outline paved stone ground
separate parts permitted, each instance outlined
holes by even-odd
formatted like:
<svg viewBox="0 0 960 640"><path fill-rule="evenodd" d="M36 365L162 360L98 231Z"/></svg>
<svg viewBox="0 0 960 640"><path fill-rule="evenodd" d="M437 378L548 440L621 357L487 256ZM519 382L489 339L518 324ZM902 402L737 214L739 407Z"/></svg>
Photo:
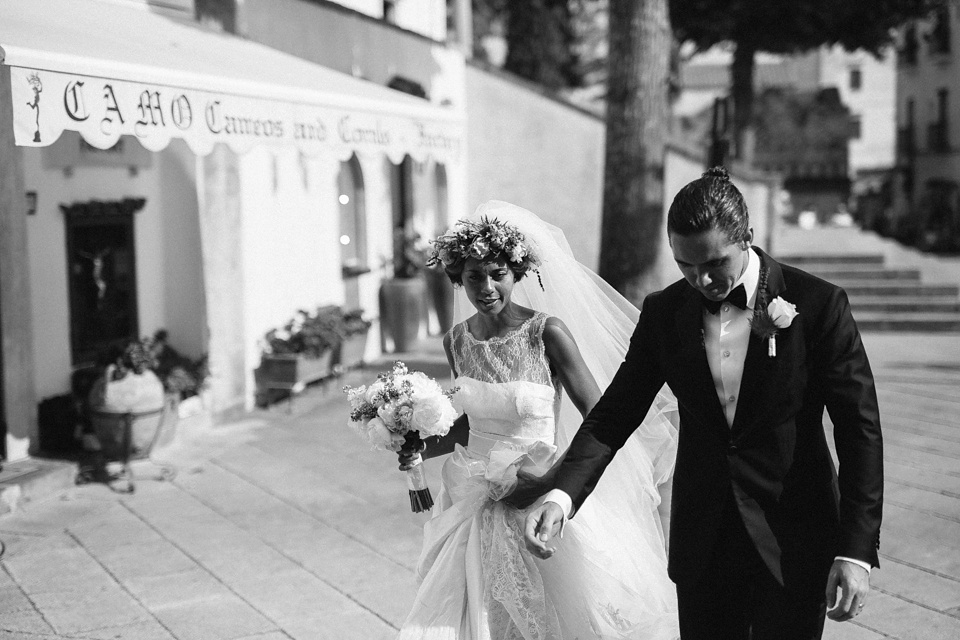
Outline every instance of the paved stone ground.
<svg viewBox="0 0 960 640"><path fill-rule="evenodd" d="M54 638L171 640L392 639L411 602L424 515L409 514L404 481L388 454L366 451L346 426L346 403L336 384L308 389L288 412L285 404L251 414L241 421L216 427L184 429L173 444L137 466L137 490L131 495L117 494L102 484L78 487L0 518L0 537L7 549L0 562L0 640ZM886 445L887 494L881 551L882 568L873 574L874 589L865 611L854 623L827 623L826 638L833 640L888 638L934 640L960 637L960 334L868 334L863 336L878 379ZM434 340L421 353L404 358L412 365L442 377L446 368ZM358 384L371 378L374 370L350 373L341 383ZM426 462L432 485L437 486L438 461ZM162 464L177 472L172 480L160 480Z"/></svg>

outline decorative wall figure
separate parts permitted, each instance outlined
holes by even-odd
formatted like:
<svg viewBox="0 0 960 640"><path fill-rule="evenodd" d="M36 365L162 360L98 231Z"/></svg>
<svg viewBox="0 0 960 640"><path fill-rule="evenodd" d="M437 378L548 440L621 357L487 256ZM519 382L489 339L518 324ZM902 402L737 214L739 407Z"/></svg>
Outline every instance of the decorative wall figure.
<svg viewBox="0 0 960 640"><path fill-rule="evenodd" d="M34 93L34 99L32 103L28 102L27 105L35 110L36 128L33 140L35 142L41 142L39 123L40 107L39 108L40 94L42 91L42 83L37 73L33 73L28 77L28 81Z"/></svg>
<svg viewBox="0 0 960 640"><path fill-rule="evenodd" d="M104 259L112 250L108 247L98 251L94 254L83 251L77 251L77 254L90 260L92 265L92 278L97 289L98 308L102 307L102 304L106 294L107 284L104 274Z"/></svg>

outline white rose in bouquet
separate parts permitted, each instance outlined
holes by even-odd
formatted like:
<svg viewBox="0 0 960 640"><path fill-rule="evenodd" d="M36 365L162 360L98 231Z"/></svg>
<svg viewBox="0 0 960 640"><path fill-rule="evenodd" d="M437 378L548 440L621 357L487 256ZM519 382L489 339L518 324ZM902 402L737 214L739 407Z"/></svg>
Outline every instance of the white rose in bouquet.
<svg viewBox="0 0 960 640"><path fill-rule="evenodd" d="M454 421L457 417L457 413L448 398L441 393L433 396L418 398L414 406L411 421L411 429L418 431L422 438L430 436L443 436L447 434Z"/></svg>
<svg viewBox="0 0 960 640"><path fill-rule="evenodd" d="M398 451L404 442L403 436L393 432L387 426L381 419L375 417L371 419L367 425L366 434L368 439L375 449Z"/></svg>
<svg viewBox="0 0 960 640"><path fill-rule="evenodd" d="M410 385L411 390L410 394L413 408L410 424L410 429L419 432L421 438L446 435L458 415L448 397L436 381L421 372L414 372L405 378Z"/></svg>
<svg viewBox="0 0 960 640"><path fill-rule="evenodd" d="M396 419L397 408L398 408L396 403L391 401L386 403L378 408L377 415L388 427L394 429L398 427Z"/></svg>

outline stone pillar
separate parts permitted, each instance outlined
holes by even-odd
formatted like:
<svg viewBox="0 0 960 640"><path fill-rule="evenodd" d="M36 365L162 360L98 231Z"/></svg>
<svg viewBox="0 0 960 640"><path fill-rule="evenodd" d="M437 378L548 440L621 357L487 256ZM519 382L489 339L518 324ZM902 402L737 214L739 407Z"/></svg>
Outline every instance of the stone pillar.
<svg viewBox="0 0 960 640"><path fill-rule="evenodd" d="M9 461L26 457L28 452L35 453L39 445L37 434L37 400L34 382L34 363L27 242L26 199L23 170L23 150L14 145L10 68L0 63L0 336L2 340L0 351L0 405L2 409L0 433L4 438L5 456Z"/></svg>
<svg viewBox="0 0 960 640"><path fill-rule="evenodd" d="M455 38L460 50L465 58L471 58L473 51L473 21L472 4L470 0L454 0L453 5Z"/></svg>
<svg viewBox="0 0 960 640"><path fill-rule="evenodd" d="M210 154L198 159L198 192L202 261L208 329L208 349L210 369L210 387L214 414L223 417L242 411L247 393L244 318L244 291L241 224L242 204L240 190L239 160L236 154L224 144L218 143Z"/></svg>

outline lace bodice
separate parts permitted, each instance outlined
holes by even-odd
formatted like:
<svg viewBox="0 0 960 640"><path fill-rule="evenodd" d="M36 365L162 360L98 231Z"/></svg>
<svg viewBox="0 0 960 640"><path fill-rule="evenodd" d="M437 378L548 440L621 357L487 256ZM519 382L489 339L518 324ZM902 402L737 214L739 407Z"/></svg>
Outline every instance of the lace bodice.
<svg viewBox="0 0 960 640"><path fill-rule="evenodd" d="M458 376L467 376L484 382L497 383L525 381L554 386L542 338L544 328L548 315L538 312L505 336L481 340L474 338L465 321L458 324L451 329L451 347Z"/></svg>
<svg viewBox="0 0 960 640"><path fill-rule="evenodd" d="M505 336L479 341L469 331L465 321L451 328L451 351L458 376L456 385L461 388L454 398L470 418L471 432L513 437L532 438L552 443L554 439L561 386L551 373L543 342L543 332L548 315L537 313Z"/></svg>

